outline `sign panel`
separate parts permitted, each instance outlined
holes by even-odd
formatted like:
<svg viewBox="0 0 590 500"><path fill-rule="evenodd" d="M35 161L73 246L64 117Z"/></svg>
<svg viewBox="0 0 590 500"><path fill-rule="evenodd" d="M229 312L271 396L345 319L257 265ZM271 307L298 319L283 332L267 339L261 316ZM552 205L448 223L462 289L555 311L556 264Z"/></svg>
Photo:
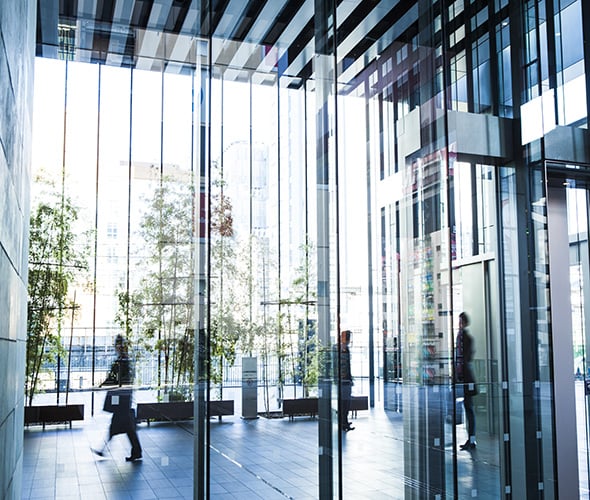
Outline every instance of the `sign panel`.
<svg viewBox="0 0 590 500"><path fill-rule="evenodd" d="M242 357L242 418L249 419L257 418L257 357Z"/></svg>

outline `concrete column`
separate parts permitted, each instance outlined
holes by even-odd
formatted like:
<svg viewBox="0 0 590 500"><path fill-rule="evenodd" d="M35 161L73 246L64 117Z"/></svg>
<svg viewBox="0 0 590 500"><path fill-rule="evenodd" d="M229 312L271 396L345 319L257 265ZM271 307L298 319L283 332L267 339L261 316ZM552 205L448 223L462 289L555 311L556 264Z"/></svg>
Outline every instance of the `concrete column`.
<svg viewBox="0 0 590 500"><path fill-rule="evenodd" d="M33 72L36 18L36 0L3 0L0 4L0 106L0 323L0 379L3 385L0 400L0 441L3 445L0 473L0 498L22 498L23 425L24 415L24 376L25 372L28 236L32 106Z"/></svg>

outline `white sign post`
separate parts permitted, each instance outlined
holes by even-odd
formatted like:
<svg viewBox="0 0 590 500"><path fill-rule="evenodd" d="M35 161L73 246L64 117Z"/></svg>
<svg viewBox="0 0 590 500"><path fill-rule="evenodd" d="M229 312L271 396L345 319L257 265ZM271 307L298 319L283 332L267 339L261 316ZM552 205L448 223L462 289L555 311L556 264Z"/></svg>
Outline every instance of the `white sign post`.
<svg viewBox="0 0 590 500"><path fill-rule="evenodd" d="M258 417L257 410L257 357L242 357L242 418L247 419L253 419Z"/></svg>

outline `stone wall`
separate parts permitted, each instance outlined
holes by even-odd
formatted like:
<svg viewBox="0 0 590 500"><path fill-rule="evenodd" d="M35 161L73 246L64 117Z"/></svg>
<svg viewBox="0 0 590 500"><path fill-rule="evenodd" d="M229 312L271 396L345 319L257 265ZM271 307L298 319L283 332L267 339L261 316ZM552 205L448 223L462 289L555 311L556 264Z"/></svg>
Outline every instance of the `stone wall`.
<svg viewBox="0 0 590 500"><path fill-rule="evenodd" d="M31 137L33 70L35 47L36 0L1 0L0 5L0 349L0 442L4 448L0 451L0 498L13 499L21 498L23 447L24 378L25 369L27 280L27 263Z"/></svg>

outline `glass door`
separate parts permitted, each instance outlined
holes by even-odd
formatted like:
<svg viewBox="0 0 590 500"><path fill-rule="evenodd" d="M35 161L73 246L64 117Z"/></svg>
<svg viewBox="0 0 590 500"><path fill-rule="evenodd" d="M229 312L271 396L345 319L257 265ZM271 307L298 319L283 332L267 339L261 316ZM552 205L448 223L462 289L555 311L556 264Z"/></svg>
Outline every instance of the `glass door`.
<svg viewBox="0 0 590 500"><path fill-rule="evenodd" d="M589 451L590 375L587 353L590 339L590 263L588 241L588 215L590 200L590 176L568 174L550 175L548 189L548 216L551 296L552 301L553 359L554 372L556 447L559 488L562 492L566 481L573 485L578 484L578 496L587 497L589 493ZM572 427L576 429L576 433L571 432Z"/></svg>
<svg viewBox="0 0 590 500"><path fill-rule="evenodd" d="M589 496L589 463L588 454L590 401L588 397L590 386L590 378L589 365L586 358L589 344L590 320L590 283L588 243L588 213L590 198L590 193L588 181L582 183L570 180L566 184L566 194L568 221L570 281L571 293L572 333L575 386L576 423L578 447L578 463L580 496Z"/></svg>

